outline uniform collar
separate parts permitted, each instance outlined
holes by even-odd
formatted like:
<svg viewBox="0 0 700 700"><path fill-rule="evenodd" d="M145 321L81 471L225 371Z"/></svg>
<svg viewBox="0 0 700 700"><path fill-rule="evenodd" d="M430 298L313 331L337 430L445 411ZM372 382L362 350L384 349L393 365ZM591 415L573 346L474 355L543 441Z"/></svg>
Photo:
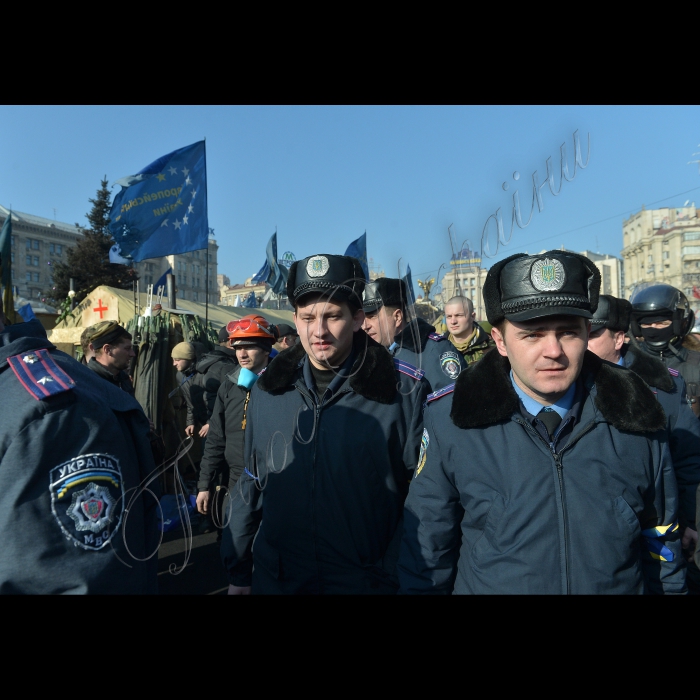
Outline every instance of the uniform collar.
<svg viewBox="0 0 700 700"><path fill-rule="evenodd" d="M510 370L510 378L512 386L526 410L533 416L537 416L545 405L539 402L524 392L517 384L514 379L512 369ZM571 408L573 404L576 391L576 381L569 388L564 396L560 398L557 402L548 406L553 410L563 419Z"/></svg>

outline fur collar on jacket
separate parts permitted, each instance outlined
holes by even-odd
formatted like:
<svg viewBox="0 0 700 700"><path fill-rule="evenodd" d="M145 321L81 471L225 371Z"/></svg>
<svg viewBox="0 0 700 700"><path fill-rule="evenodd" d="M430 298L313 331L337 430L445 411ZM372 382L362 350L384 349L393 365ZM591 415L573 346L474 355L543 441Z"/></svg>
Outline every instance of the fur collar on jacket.
<svg viewBox="0 0 700 700"><path fill-rule="evenodd" d="M643 351L636 340L631 339L624 356L629 368L637 374L650 386L661 390L665 392L669 392L673 391L675 384L665 365L658 359Z"/></svg>
<svg viewBox="0 0 700 700"><path fill-rule="evenodd" d="M365 398L380 403L391 404L397 391L397 381L393 358L386 349L367 335L364 331L360 330L353 335L353 351L358 355L352 367L349 383L351 389ZM306 354L302 345L299 343L277 354L257 383L262 390L271 393L284 390L294 385L301 375L301 366Z"/></svg>
<svg viewBox="0 0 700 700"><path fill-rule="evenodd" d="M604 419L619 430L634 432L654 432L666 426L666 419L662 408L644 381L634 372L603 361L589 351L585 352L582 375L595 384L597 391L594 402ZM477 363L462 371L456 381L450 418L457 427L465 429L483 426L510 419L519 406L519 399L511 384L509 360L493 349Z"/></svg>

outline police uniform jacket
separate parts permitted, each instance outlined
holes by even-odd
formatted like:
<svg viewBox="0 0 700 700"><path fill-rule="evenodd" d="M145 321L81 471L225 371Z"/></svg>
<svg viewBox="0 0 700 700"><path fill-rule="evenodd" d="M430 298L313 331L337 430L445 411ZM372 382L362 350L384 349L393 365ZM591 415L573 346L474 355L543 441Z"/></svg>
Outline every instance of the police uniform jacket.
<svg viewBox="0 0 700 700"><path fill-rule="evenodd" d="M247 414L246 400L250 391L237 383L240 370L240 366L224 378L219 388L213 411L209 420L209 431L207 435L197 488L199 492L210 490L215 484L219 475L224 474L224 482L231 491L243 472L244 466L244 438L245 430L243 426L244 410Z"/></svg>
<svg viewBox="0 0 700 700"><path fill-rule="evenodd" d="M449 340L442 335L436 333L434 327L422 319L418 318L413 321L396 336L390 350L395 357L423 370L426 378L434 391L454 382L462 369L466 368L467 364L462 355Z"/></svg>
<svg viewBox="0 0 700 700"><path fill-rule="evenodd" d="M522 405L510 382L508 359L493 351L458 377L454 390L427 403L423 449L406 504L404 537L398 571L403 593L521 594L685 593L685 577L677 521L677 489L666 441L666 418L658 402L641 379L631 371L608 363L587 352L577 386L579 414L564 446L551 446L524 416Z"/></svg>
<svg viewBox="0 0 700 700"><path fill-rule="evenodd" d="M666 349L661 352L657 352L644 342L639 342L640 354L643 353L661 361L666 367L678 370L685 382L688 395L696 401L700 401L700 353L682 346L678 343L668 345ZM694 412L698 413L697 406Z"/></svg>
<svg viewBox="0 0 700 700"><path fill-rule="evenodd" d="M252 388L245 439L246 470L234 493L230 523L222 538L222 557L232 585L251 586L253 594L267 593L350 594L395 593L398 587L396 570L403 504L418 456L422 426L422 406L429 389L420 371L393 358L362 330L355 334L352 353L320 399L316 394L308 358L301 344L280 353Z"/></svg>
<svg viewBox="0 0 700 700"><path fill-rule="evenodd" d="M679 521L682 527L690 527L696 530L696 494L700 481L700 423L688 404L685 383L677 370L665 367L658 360L639 349L636 341L631 341L632 347L623 346L623 362L644 380L651 388L663 408L667 418L667 426L671 456L678 485L680 503L679 512Z"/></svg>
<svg viewBox="0 0 700 700"><path fill-rule="evenodd" d="M132 397L51 345L37 320L12 326L0 334L0 395L3 401L0 442L0 593L25 594L85 593L143 594L157 593L157 480L148 486L156 496L142 492L155 467L148 440L149 424L140 406Z"/></svg>

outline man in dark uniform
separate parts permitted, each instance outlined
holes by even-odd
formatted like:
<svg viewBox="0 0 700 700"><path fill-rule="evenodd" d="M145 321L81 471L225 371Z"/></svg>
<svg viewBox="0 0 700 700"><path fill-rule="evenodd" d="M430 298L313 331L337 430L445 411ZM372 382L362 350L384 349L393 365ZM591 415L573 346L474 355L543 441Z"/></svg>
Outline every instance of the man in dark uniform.
<svg viewBox="0 0 700 700"><path fill-rule="evenodd" d="M148 439L149 425L140 407L130 395L107 382L50 343L38 320L2 328L5 320L0 320L0 395L3 401L0 442L0 594L140 594L157 593L157 486Z"/></svg>
<svg viewBox="0 0 700 700"><path fill-rule="evenodd" d="M131 334L114 321L102 321L90 327L89 344L94 353L87 366L99 376L133 396L134 390L132 383L126 372L132 358L136 357L133 347Z"/></svg>
<svg viewBox="0 0 700 700"><path fill-rule="evenodd" d="M446 337L462 355L468 365L480 360L487 351L494 347L494 343L491 337L475 320L475 314L472 301L468 297L460 296L454 296L445 304L444 311L445 323L448 329Z"/></svg>
<svg viewBox="0 0 700 700"><path fill-rule="evenodd" d="M406 503L404 538L399 566L402 590L407 593L597 594L604 593L686 593L679 527L677 486L666 442L666 417L658 401L635 373L603 361L586 350L591 317L598 304L600 272L586 257L557 250L535 256L517 254L495 264L489 271L484 288L485 307L497 348L461 374L453 388L445 388L429 397L420 460Z"/></svg>
<svg viewBox="0 0 700 700"><path fill-rule="evenodd" d="M392 355L423 370L433 391L453 383L466 364L463 357L448 339L435 332L435 328L419 317L409 321L409 314L405 281L398 279L380 278L365 286L363 297L363 309L365 313L364 329L374 340L388 348Z"/></svg>
<svg viewBox="0 0 700 700"><path fill-rule="evenodd" d="M643 337L640 347L648 354L660 360L665 366L677 370L685 381L689 400L694 413L700 417L700 353L684 347L684 339L694 325L694 314L685 295L679 290L667 284L657 284L643 289L635 293L630 300L632 307L631 330L635 338Z"/></svg>
<svg viewBox="0 0 700 700"><path fill-rule="evenodd" d="M632 307L629 301L601 294L598 306L592 319L588 348L602 359L631 369L649 385L666 413L668 439L674 470L678 484L680 501L679 522L682 533L682 547L690 564L686 575L690 593L700 592L700 573L692 561L698 538L696 523L696 495L700 480L700 423L688 404L685 383L677 370L665 367L661 361L640 349L634 339L624 342L629 327Z"/></svg>
<svg viewBox="0 0 700 700"><path fill-rule="evenodd" d="M422 426L422 405L429 390L420 370L388 354L385 349L361 330L364 317L362 309L363 273L359 261L353 257L321 254L291 264L287 289L301 343L277 355L254 385L248 409L245 442L245 471L233 493L230 522L224 533L220 551L231 583L230 592L256 594L389 594L397 591L396 568L403 504L418 456Z"/></svg>
<svg viewBox="0 0 700 700"><path fill-rule="evenodd" d="M218 507L214 509L214 525L222 527L224 507L222 498L227 494L233 493L234 487L244 470L244 438L251 390L259 375L267 366L274 339L268 322L263 316L251 314L229 324L229 339L239 361L238 366L227 374L221 383L210 419L210 429L203 456L198 484L197 508L199 512L206 515L210 513L209 505L214 488L223 495L217 501Z"/></svg>

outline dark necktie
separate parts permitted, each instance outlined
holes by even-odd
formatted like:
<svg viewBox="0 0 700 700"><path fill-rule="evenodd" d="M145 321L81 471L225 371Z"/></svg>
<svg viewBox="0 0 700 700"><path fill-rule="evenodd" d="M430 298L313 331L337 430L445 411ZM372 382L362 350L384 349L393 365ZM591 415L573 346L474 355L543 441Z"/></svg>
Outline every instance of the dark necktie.
<svg viewBox="0 0 700 700"><path fill-rule="evenodd" d="M539 413L537 417L545 426L550 437L553 438L557 428L561 422L562 418L555 410L549 407L546 407Z"/></svg>

